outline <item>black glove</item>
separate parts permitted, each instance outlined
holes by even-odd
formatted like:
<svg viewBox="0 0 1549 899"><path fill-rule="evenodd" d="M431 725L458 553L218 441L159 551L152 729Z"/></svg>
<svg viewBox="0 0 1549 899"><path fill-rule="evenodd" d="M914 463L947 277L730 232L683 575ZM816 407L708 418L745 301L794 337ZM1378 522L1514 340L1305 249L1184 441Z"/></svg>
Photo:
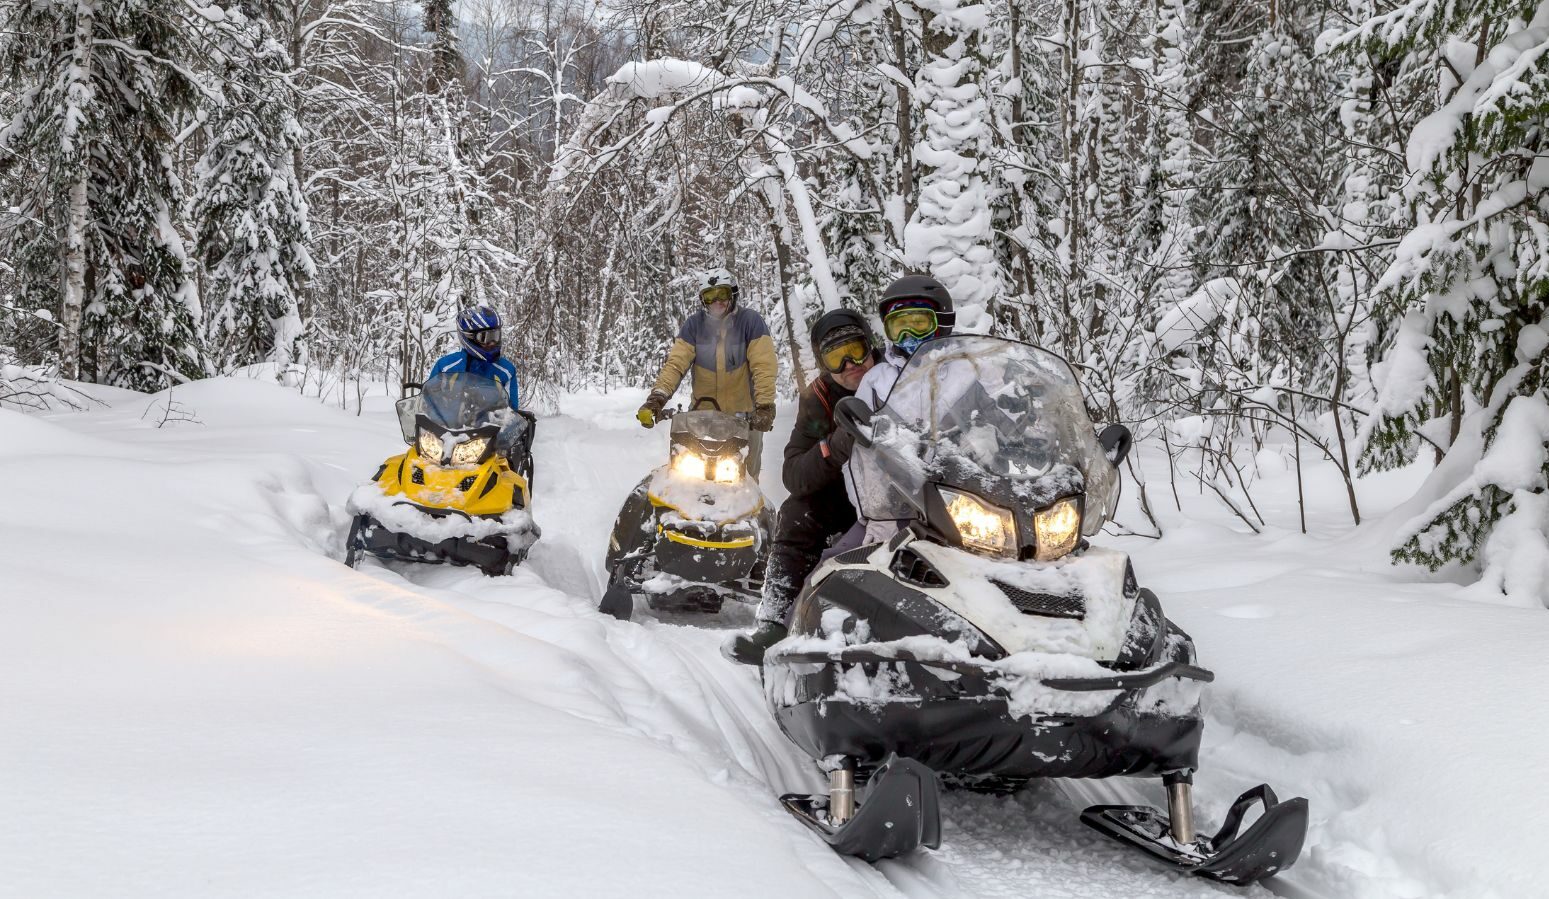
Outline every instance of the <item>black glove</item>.
<svg viewBox="0 0 1549 899"><path fill-rule="evenodd" d="M835 465L842 466L848 461L853 451L854 437L850 432L842 428L836 427L827 438L828 458Z"/></svg>
<svg viewBox="0 0 1549 899"><path fill-rule="evenodd" d="M754 409L750 421L751 428L761 432L768 432L773 430L775 415L775 406L771 404L757 404Z"/></svg>

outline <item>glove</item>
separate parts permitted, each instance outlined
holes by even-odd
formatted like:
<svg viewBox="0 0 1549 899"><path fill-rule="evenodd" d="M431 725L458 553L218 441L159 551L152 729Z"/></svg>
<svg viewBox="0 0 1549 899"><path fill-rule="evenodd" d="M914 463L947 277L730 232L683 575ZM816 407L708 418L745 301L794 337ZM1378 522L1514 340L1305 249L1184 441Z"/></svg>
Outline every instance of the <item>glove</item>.
<svg viewBox="0 0 1549 899"><path fill-rule="evenodd" d="M668 398L667 396L654 390L649 396L647 400L638 410L636 417L642 427L649 428L653 427Z"/></svg>
<svg viewBox="0 0 1549 899"><path fill-rule="evenodd" d="M853 451L854 438L851 433L841 428L836 427L826 440L828 448L828 458L835 464L841 466L848 461Z"/></svg>
<svg viewBox="0 0 1549 899"><path fill-rule="evenodd" d="M773 430L775 415L775 406L771 404L757 404L754 409L750 421L751 428L761 432L768 432Z"/></svg>

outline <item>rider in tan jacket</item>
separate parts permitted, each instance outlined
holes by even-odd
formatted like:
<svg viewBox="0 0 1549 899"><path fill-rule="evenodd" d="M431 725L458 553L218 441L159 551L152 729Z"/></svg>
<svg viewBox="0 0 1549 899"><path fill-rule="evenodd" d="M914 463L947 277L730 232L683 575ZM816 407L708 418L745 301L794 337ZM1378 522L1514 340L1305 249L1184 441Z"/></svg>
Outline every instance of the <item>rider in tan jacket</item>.
<svg viewBox="0 0 1549 899"><path fill-rule="evenodd" d="M774 345L766 324L757 312L737 305L740 290L734 277L724 269L709 270L701 279L700 297L705 307L686 319L667 355L649 397L636 415L643 427L653 427L659 414L684 377L691 375L691 408L702 398L712 398L723 412L750 413L751 434L747 470L756 479L760 473L763 435L773 427L777 364Z"/></svg>

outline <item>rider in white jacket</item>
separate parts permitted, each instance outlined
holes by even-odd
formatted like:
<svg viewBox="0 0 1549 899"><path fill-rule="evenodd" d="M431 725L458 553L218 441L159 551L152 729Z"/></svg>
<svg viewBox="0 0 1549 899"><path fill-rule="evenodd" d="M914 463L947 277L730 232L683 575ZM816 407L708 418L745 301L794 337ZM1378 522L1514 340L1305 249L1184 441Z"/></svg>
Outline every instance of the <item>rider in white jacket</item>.
<svg viewBox="0 0 1549 899"><path fill-rule="evenodd" d="M880 363L873 366L863 379L855 394L874 411L882 407L911 356L924 342L951 334L955 318L951 296L944 286L928 275L912 274L895 280L885 291L877 307L888 345ZM860 517L858 524L835 548L863 545L888 539L900 527L897 519L869 517L865 497L883 495L886 486L869 482L881 475L872 468L852 461L845 466L846 489Z"/></svg>

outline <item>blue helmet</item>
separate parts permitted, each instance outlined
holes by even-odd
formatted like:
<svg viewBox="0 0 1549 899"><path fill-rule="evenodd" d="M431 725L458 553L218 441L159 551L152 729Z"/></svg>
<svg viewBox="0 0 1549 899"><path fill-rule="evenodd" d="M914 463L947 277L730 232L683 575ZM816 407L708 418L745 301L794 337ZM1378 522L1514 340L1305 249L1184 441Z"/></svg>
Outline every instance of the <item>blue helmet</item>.
<svg viewBox="0 0 1549 899"><path fill-rule="evenodd" d="M463 349L472 357L488 363L494 362L501 356L500 341L500 332L501 324L498 314L489 306L479 306L466 309L457 315L458 337Z"/></svg>

